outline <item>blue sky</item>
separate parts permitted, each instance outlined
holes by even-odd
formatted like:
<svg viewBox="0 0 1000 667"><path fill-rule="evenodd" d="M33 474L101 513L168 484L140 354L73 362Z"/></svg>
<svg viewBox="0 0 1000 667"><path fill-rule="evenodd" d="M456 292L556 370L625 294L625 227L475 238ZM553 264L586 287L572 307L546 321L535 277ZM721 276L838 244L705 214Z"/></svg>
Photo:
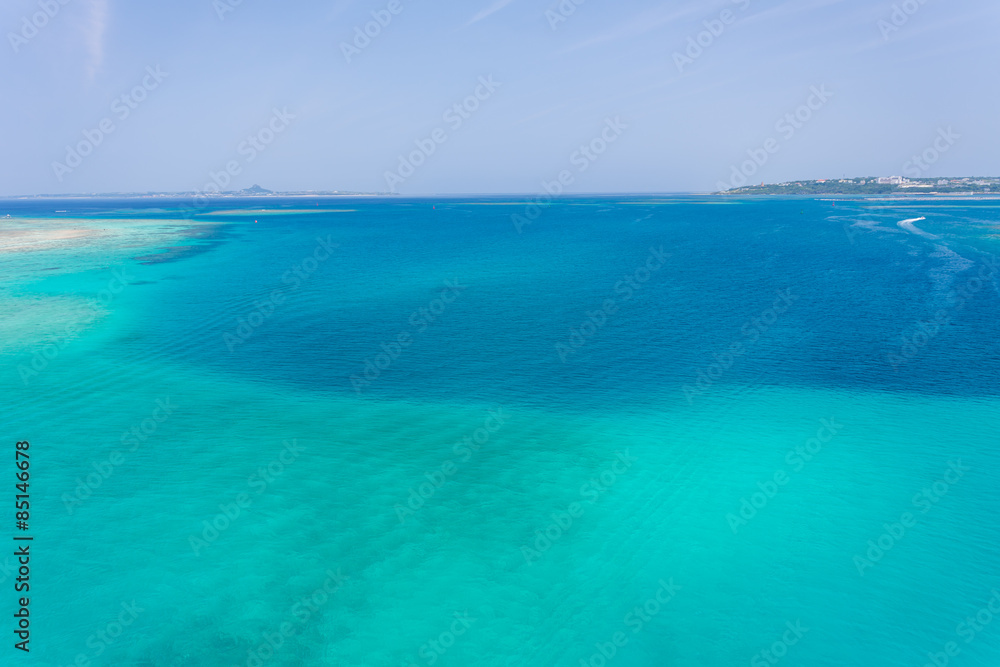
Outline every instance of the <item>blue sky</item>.
<svg viewBox="0 0 1000 667"><path fill-rule="evenodd" d="M1000 134L997 130L1000 6L994 0L881 2L853 0L728 0L695 2L474 0L433 4L427 0L301 1L173 0L169 3L79 0L6 0L0 8L3 142L0 194L204 190L213 178L238 189L257 183L270 189L384 191L393 186L402 194L536 192L566 171L569 192L666 192L715 190L756 154L751 182L903 173L910 158L931 149L943 131L953 138L920 175L999 175ZM375 36L345 51L374 16L388 24L367 26ZM604 132L610 121L620 128L617 134Z"/></svg>

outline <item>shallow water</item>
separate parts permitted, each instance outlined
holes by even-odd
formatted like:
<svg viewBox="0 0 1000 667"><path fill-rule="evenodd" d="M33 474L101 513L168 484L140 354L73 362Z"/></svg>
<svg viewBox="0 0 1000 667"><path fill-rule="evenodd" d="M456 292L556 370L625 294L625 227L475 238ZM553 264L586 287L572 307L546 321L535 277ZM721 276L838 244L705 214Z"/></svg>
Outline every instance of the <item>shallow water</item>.
<svg viewBox="0 0 1000 667"><path fill-rule="evenodd" d="M511 215L527 215L524 200L274 200L203 211L191 220L170 203L3 203L21 225L44 227L63 208L67 223L112 230L98 241L1 254L3 320L0 365L6 439L32 441L32 651L25 665L365 665L769 665L761 650L788 665L922 665L953 640L961 651L954 664L990 665L1000 651L1000 625L959 626L998 590L998 350L997 208L991 202L874 204L818 201L616 197L559 200L518 231ZM915 216L932 240L896 226Z"/></svg>

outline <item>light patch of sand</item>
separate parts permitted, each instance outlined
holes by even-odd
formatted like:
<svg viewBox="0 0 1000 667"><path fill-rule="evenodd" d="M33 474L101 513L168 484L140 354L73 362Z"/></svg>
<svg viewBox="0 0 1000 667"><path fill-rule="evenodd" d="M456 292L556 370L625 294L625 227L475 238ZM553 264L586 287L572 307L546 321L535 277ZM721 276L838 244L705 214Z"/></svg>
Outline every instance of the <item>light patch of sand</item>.
<svg viewBox="0 0 1000 667"><path fill-rule="evenodd" d="M52 249L64 245L69 241L98 238L105 235L103 231L89 228L19 228L11 228L6 225L0 225L0 253L26 252Z"/></svg>
<svg viewBox="0 0 1000 667"><path fill-rule="evenodd" d="M0 254L52 251L86 248L95 250L103 248L109 251L113 248L143 248L149 251L159 248L172 246L186 238L198 236L198 232L220 226L220 222L210 223L187 220L154 219L94 218L0 218Z"/></svg>
<svg viewBox="0 0 1000 667"><path fill-rule="evenodd" d="M199 216L211 217L212 216L242 216L246 217L278 215L311 215L331 213L343 213L356 212L358 209L321 209L317 208L317 210L308 210L298 209L294 210L280 209L239 209L229 210L209 211L199 214Z"/></svg>

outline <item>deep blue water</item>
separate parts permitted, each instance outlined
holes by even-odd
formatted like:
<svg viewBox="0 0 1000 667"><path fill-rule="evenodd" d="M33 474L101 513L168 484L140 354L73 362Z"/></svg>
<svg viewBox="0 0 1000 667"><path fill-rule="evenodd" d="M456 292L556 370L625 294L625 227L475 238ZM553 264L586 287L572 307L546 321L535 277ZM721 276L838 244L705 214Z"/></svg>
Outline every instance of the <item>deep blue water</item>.
<svg viewBox="0 0 1000 667"><path fill-rule="evenodd" d="M947 245L976 265L962 273L954 260L936 256L939 245L905 233L894 225L900 215L884 209L868 216L882 221L885 232L845 227L859 217L859 205L842 204L839 211L827 201L619 203L613 199L568 200L544 209L544 212L519 234L511 220L524 206L496 205L496 201L362 203L356 213L268 216L264 224L244 225L232 232L232 242L192 261L199 268L215 267L211 284L189 281L163 295L164 318L136 333L137 353L161 350L220 370L329 392L352 392L351 377L401 332L412 332L413 344L363 394L404 397L417 393L444 399L511 400L548 405L572 395L574 402L625 400L642 403L651 394L684 395L677 390L734 340L760 337L724 380L740 386L761 383L960 395L993 394L997 375L997 289L985 289L968 298L958 317L920 355L920 364L887 364L887 354L898 353L905 329L959 303L948 294L978 273L992 245L978 238L965 238L950 210L931 216L926 229L949 231ZM280 308L231 354L222 342L222 334L255 310L253 303L276 288L287 292L291 306ZM569 343L572 332L612 298L621 309L563 363L555 343ZM340 246L332 258L300 284L283 282L281 277L313 252L317 238L329 238ZM741 333L745 322L767 310L782 291L795 300L768 331ZM421 314L415 327L409 315L428 307L452 279L464 288L435 321ZM643 266L653 247L670 256L661 269L636 290L621 281Z"/></svg>

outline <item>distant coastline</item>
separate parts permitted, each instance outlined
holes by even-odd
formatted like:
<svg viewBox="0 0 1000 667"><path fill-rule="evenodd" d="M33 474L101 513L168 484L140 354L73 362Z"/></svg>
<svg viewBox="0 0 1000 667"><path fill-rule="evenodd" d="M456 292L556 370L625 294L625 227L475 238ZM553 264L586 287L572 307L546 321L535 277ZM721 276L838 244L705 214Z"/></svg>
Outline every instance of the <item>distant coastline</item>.
<svg viewBox="0 0 1000 667"><path fill-rule="evenodd" d="M714 192L706 191L621 192L565 193L554 198L593 197L705 197L762 196L837 197L886 200L920 198L957 198L1000 199L1000 177L972 177L913 179L894 177L874 177L869 178L804 180L770 184L751 185ZM324 191L270 191L256 185L248 189L217 192L131 192L0 195L0 201L112 199L161 200L198 200L203 202L252 199L256 200L267 199L370 197L402 197L398 192ZM405 195L413 198L436 197L440 198L491 197L531 197L526 193L500 193L454 194L437 193Z"/></svg>
<svg viewBox="0 0 1000 667"><path fill-rule="evenodd" d="M744 186L714 193L721 195L795 195L812 196L913 197L935 196L939 197L1000 196L1000 178L988 177L913 178L893 177L870 177L846 179L822 179Z"/></svg>

